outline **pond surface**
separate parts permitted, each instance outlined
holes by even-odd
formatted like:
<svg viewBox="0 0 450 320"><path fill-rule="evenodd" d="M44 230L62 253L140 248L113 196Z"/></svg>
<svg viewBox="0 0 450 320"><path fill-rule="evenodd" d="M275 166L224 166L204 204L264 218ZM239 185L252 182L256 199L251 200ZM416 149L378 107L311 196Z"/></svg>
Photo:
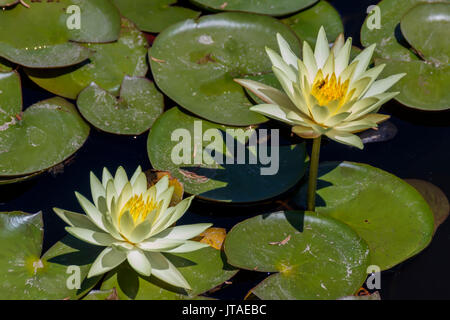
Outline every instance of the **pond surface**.
<svg viewBox="0 0 450 320"><path fill-rule="evenodd" d="M89 170L101 176L101 170L106 165L111 171L121 165L125 167L130 175L139 164L144 170L151 169L146 150L147 134L137 137L121 137L105 134L92 129L89 139L73 160L66 163L64 167L25 183L18 185L0 187L0 211L8 211L19 210L31 213L43 211L45 228L44 251L66 234L64 229L65 225L52 211L54 206L81 212L74 195L75 189L85 195L90 195L89 180ZM410 178L426 180L438 186L449 196L450 190L450 112L421 112L406 108L393 100L382 108L383 113L392 115L390 122L399 131L392 140L380 143L368 143L363 151L332 142L325 143L322 149L321 161L339 161L344 160L366 163L394 174L401 178ZM450 221L446 221L438 230L430 246L418 255L390 270L382 273L382 287L380 291L382 299L450 299L448 271L450 267ZM187 214L182 219L181 223L213 222L215 227L222 227L228 230L234 225L248 217L267 212L284 209L278 201L292 196L293 191L268 203L256 205L250 207L217 205L208 203L196 202ZM359 31L365 18L367 6L379 2L366 0L352 1L335 0L330 2L339 10L344 22L346 35L353 37L355 45L359 45ZM267 275L242 271L231 281L234 283L211 295L216 298L233 299L243 299L247 292ZM24 106L29 106L38 101L53 96L38 88L22 74ZM166 109L175 105L172 101L166 100Z"/></svg>

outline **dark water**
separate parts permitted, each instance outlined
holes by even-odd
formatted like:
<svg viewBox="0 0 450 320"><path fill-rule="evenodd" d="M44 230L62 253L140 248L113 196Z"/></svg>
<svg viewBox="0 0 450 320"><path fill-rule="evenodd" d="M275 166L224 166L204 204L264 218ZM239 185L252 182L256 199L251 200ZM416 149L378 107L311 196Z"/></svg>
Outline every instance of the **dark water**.
<svg viewBox="0 0 450 320"><path fill-rule="evenodd" d="M90 195L89 184L89 173L90 169L99 176L104 165L113 170L120 165L125 166L130 175L139 164L145 170L151 168L147 155L146 146L147 134L137 137L120 137L98 132L93 129L89 138L85 145L77 154L73 161L65 166L62 174L46 174L32 181L17 185L0 187L0 211L20 210L31 213L43 210L45 227L44 251L65 235L64 224L51 210L55 206L74 211L81 211L74 196L75 189L85 195ZM448 167L450 163L450 112L425 113L408 109L393 101L384 106L383 112L392 115L391 123L397 127L398 133L394 139L387 142L366 144L364 152L335 143L325 143L322 149L321 160L345 160L366 163L395 174L401 178L411 178L427 180L441 188L446 194L450 196L450 175ZM450 265L450 222L446 221L438 230L430 246L417 256L388 271L382 273L382 284L381 295L383 299L450 299L450 280L447 276ZM250 207L222 206L197 202L183 218L181 223L212 222L217 227L229 228L248 217L266 212L282 209L276 199L270 203ZM357 0L352 1L334 0L330 2L339 10L344 21L346 36L352 36L355 44L359 45L359 31L366 14L366 7L379 1ZM242 271L233 279L233 283L214 294L215 298L242 299L251 288L265 277L265 274ZM51 96L41 90L23 76L24 107ZM166 100L166 108L174 105L171 101ZM292 193L280 197L287 199Z"/></svg>

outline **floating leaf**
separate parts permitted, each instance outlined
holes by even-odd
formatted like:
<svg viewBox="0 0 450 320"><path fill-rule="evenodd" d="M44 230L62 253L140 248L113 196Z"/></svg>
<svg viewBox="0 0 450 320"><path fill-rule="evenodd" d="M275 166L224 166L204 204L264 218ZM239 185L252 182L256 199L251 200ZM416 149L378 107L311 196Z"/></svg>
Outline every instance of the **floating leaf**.
<svg viewBox="0 0 450 320"><path fill-rule="evenodd" d="M225 229L223 228L208 228L208 229L203 232L203 233L199 235L199 242L208 244L209 245L213 248L217 250L221 250L227 234Z"/></svg>
<svg viewBox="0 0 450 320"><path fill-rule="evenodd" d="M146 0L136 0L132 1L128 0L112 0L115 5L116 5L123 16L135 23L140 30L154 33L158 33L173 24L188 19L196 19L200 14L200 12L181 7L172 6L177 3L177 0L154 0L150 1Z"/></svg>
<svg viewBox="0 0 450 320"><path fill-rule="evenodd" d="M371 264L379 266L382 270L386 270L421 252L431 241L434 227L433 216L431 209L418 192L402 180L386 172L368 165L348 162L336 163L336 162L321 164L319 170L319 180L316 200L317 212L331 217L341 221L352 227L369 245L371 252ZM300 191L295 200L298 205L304 206L306 202L306 185Z"/></svg>
<svg viewBox="0 0 450 320"><path fill-rule="evenodd" d="M99 87L97 84L93 83L81 92L78 97L77 102L78 107L84 118L97 128L108 133L127 135L139 135L150 129L157 117L163 112L164 106L164 99L162 94L157 90L152 82L145 78L131 77L125 76L120 91L120 98L118 99L107 91Z"/></svg>
<svg viewBox="0 0 450 320"><path fill-rule="evenodd" d="M85 142L89 134L89 127L83 120L73 105L64 99L57 97L36 103L22 112L20 85L20 77L15 71L10 73L0 74L0 109L4 112L0 112L0 179L7 179L17 176L23 176L48 169L64 161L77 151Z"/></svg>
<svg viewBox="0 0 450 320"><path fill-rule="evenodd" d="M449 215L450 207L448 199L444 192L439 188L429 182L421 180L413 179L404 180L418 190L430 206L434 214L435 230L446 220Z"/></svg>
<svg viewBox="0 0 450 320"><path fill-rule="evenodd" d="M288 27L271 17L241 13L223 13L203 17L198 20L187 20L171 26L158 35L149 52L149 58L156 83L162 91L181 106L197 115L212 121L229 125L245 126L260 123L267 121L265 117L248 109L253 105L248 99L243 88L232 80L236 78L270 72L272 67L264 47L278 48L275 33L280 33L291 45L293 50L299 55L300 47L298 40Z"/></svg>
<svg viewBox="0 0 450 320"><path fill-rule="evenodd" d="M311 7L297 14L282 20L286 24L295 32L300 39L306 41L313 46L315 44L320 27L324 27L329 41L334 41L339 35L339 34L344 32L344 26L338 11L330 4L326 1L321 0Z"/></svg>
<svg viewBox="0 0 450 320"><path fill-rule="evenodd" d="M18 5L8 9L0 11L0 56L21 65L33 68L44 68L70 66L86 60L93 53L85 47L74 42L109 42L117 39L120 27L120 17L117 9L107 0L69 0L34 2L23 0L31 7L27 8L23 5ZM80 28L69 28L68 24L72 13L65 11L72 5L78 6L83 17Z"/></svg>
<svg viewBox="0 0 450 320"><path fill-rule="evenodd" d="M18 1L20 0L0 0L0 7L5 7L14 5L20 2Z"/></svg>
<svg viewBox="0 0 450 320"><path fill-rule="evenodd" d="M269 0L191 0L193 3L205 8L216 11L236 11L265 14L275 16L280 16L289 14L298 11L311 5L318 0L275 0L277 1Z"/></svg>
<svg viewBox="0 0 450 320"><path fill-rule="evenodd" d="M430 0L426 2L419 0L408 0L402 1L384 0L378 4L381 11L382 28L378 29L374 28L369 29L368 23L372 16L368 17L361 30L361 41L364 46L370 46L373 42L377 44L375 51L377 56L376 65L387 64L380 78L404 72L408 74L396 84L392 90L401 92L395 99L408 107L423 110L436 111L450 109L450 94L446 84L450 81L450 70L448 65L449 47L448 37L443 35L450 25L450 3L437 0Z"/></svg>
<svg viewBox="0 0 450 320"><path fill-rule="evenodd" d="M278 150L279 156L276 148L272 148L272 139L277 146L276 136L270 138L270 132L265 138L261 133L257 134L254 128L242 128L238 131L227 131L227 129L239 129L215 124L183 113L177 108L173 108L163 114L155 123L149 135L148 144L148 154L153 167L158 170L168 171L182 183L187 193L197 195L201 198L215 201L252 202L266 200L282 194L297 184L304 175L306 164L306 154L304 144L298 145L281 145ZM260 154L265 151L267 146L268 155L272 155L272 162L265 161ZM227 139L237 146L237 152L233 152L231 148L225 148ZM208 140L214 142L202 142L203 133L214 135ZM256 138L256 145L247 146L246 142L251 137ZM238 164L238 158L239 152L245 156L240 158L246 163ZM183 145L187 148L185 153L179 150ZM183 135L172 138L173 133ZM255 161L251 165L250 156ZM178 159L180 155L184 155L183 159Z"/></svg>
<svg viewBox="0 0 450 320"><path fill-rule="evenodd" d="M314 213L307 213L291 211L273 213L266 215L260 215L241 222L230 231L225 242L225 252L229 263L243 269L264 272L277 272L267 278L252 290L253 294L264 300L323 299L334 299L353 294L358 290L366 278L366 270L369 260L369 250L366 244L351 228L340 222Z"/></svg>
<svg viewBox="0 0 450 320"><path fill-rule="evenodd" d="M85 88L93 82L102 88L117 96L119 93L122 82L125 76L144 77L148 71L148 67L146 61L146 54L148 46L147 42L143 34L128 20L122 19L122 27L118 41L105 44L96 44L92 43L83 45L95 52L88 63L81 64L66 68L61 68L49 70L37 69L25 69L26 74L30 77L30 79L46 90L61 96L72 99L76 99L79 93Z"/></svg>
<svg viewBox="0 0 450 320"><path fill-rule="evenodd" d="M30 214L19 212L2 212L0 218L0 299L34 299L38 300L51 299L75 299L80 297L95 285L100 277L85 280L90 266L99 252L96 247L88 246L83 242L69 236L57 243L41 256L43 233L42 213ZM72 284L70 277L75 274L77 267L79 271L81 289L69 289L67 284ZM74 266L73 270L68 268Z"/></svg>
<svg viewBox="0 0 450 320"><path fill-rule="evenodd" d="M165 254L168 259L175 265L191 286L193 290L188 293L184 289L173 287L153 277L142 277L132 270L128 264L123 264L108 274L100 289L105 290L116 288L118 296L121 300L133 299L138 300L173 300L196 299L205 299L197 296L204 293L228 280L237 273L237 270L228 265L223 259L221 252L212 248L205 248L190 253L178 254Z"/></svg>

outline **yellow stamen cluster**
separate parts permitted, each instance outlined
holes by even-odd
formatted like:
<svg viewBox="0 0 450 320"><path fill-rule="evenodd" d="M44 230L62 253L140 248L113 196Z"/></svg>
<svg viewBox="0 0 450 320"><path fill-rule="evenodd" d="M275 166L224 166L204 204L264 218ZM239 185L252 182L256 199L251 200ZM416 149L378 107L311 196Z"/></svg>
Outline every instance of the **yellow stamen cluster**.
<svg viewBox="0 0 450 320"><path fill-rule="evenodd" d="M320 106L327 106L330 102L338 100L340 101L339 105L342 105L345 99L348 90L349 84L349 80L348 80L341 84L341 78L337 79L335 73L331 74L331 78L329 74L324 78L322 73L323 72L319 71L314 82L311 94L316 98Z"/></svg>
<svg viewBox="0 0 450 320"><path fill-rule="evenodd" d="M129 211L135 223L138 223L144 220L153 210L157 209L157 203L152 199L143 199L142 194L140 195L135 195L131 197L122 209L121 214L127 211Z"/></svg>

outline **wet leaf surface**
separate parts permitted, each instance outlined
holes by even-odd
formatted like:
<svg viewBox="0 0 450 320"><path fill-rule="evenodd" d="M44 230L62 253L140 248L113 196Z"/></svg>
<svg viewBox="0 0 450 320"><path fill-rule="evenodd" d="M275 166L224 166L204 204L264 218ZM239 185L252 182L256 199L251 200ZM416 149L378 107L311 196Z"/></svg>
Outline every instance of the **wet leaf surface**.
<svg viewBox="0 0 450 320"><path fill-rule="evenodd" d="M317 214L296 211L273 213L254 217L237 224L229 233L225 242L225 252L230 264L243 269L264 272L275 272L253 289L252 293L264 300L321 299L336 299L343 296L354 294L364 281L366 277L366 271L369 261L369 250L367 245L351 228L340 222ZM274 245L275 241L281 244L284 238L284 245Z"/></svg>
<svg viewBox="0 0 450 320"><path fill-rule="evenodd" d="M191 0L193 3L211 10L218 11L237 11L257 13L275 16L281 16L298 11L315 3L318 0L279 0L275 1L269 0Z"/></svg>
<svg viewBox="0 0 450 320"><path fill-rule="evenodd" d="M73 105L64 99L57 97L39 102L31 106L22 113L20 78L16 72L0 74L0 108L3 112L0 115L0 170L0 177L5 180L13 176L23 176L48 169L64 161L77 151L85 142L89 134L90 128L83 120Z"/></svg>
<svg viewBox="0 0 450 320"><path fill-rule="evenodd" d="M143 34L129 21L122 19L122 27L119 38L116 42L101 44L91 43L82 45L95 53L90 58L88 62L80 64L67 68L61 68L49 70L37 69L25 69L26 74L38 85L48 91L61 96L75 100L80 92L93 82L105 90L118 97L122 82L125 76L136 77L143 77L146 75L148 68L146 61L146 54L148 46L147 42Z"/></svg>
<svg viewBox="0 0 450 320"><path fill-rule="evenodd" d="M295 52L299 55L300 49L298 40L289 28L274 18L252 14L238 13L222 13L205 16L197 20L188 20L171 26L158 35L149 52L149 59L156 84L167 95L182 107L195 114L208 120L224 124L243 126L256 124L268 121L265 117L248 109L253 105L248 99L243 88L232 79L247 76L271 72L271 64L265 50L266 46L276 49L278 47L275 35L278 32L283 35L290 44ZM268 34L274 35L268 38Z"/></svg>
<svg viewBox="0 0 450 320"><path fill-rule="evenodd" d="M94 83L92 83L79 94L77 101L78 108L85 119L89 121L92 125L101 130L109 133L125 135L139 135L150 129L156 119L162 114L164 107L164 100L163 96L156 88L152 82L145 78L130 77L125 76L121 86L119 99Z"/></svg>
<svg viewBox="0 0 450 320"><path fill-rule="evenodd" d="M379 266L382 270L386 270L400 263L422 251L431 241L434 228L433 214L429 206L415 189L400 179L386 172L368 165L348 162L330 162L320 164L319 173L318 190L316 196L316 212L332 217L345 223L354 229L369 245L371 254L370 264ZM304 206L306 202L306 185L300 191L295 200L298 205Z"/></svg>
<svg viewBox="0 0 450 320"><path fill-rule="evenodd" d="M158 33L173 24L188 19L196 19L202 12L176 6L177 0L154 0L150 1L146 0L112 0L123 16L135 23L140 30L147 32Z"/></svg>
<svg viewBox="0 0 450 320"><path fill-rule="evenodd" d="M0 299L13 299L48 300L75 299L80 297L98 282L99 277L85 280L90 266L99 252L97 247L90 246L74 238L67 236L53 246L41 257L41 253L44 229L43 231L42 213L30 214L19 212L1 212L0 220ZM80 290L68 288L67 283L72 283L70 279L71 273L67 273L69 265L79 267L79 272L81 286Z"/></svg>
<svg viewBox="0 0 450 320"><path fill-rule="evenodd" d="M120 17L116 8L107 0L84 0L80 1L70 0L34 2L24 0L30 7L28 8L20 4L0 11L0 56L19 64L33 68L44 68L70 66L86 60L91 54L90 50L74 42L109 42L117 39L120 27ZM67 22L71 14L65 10L72 5L77 5L83 15L83 26L79 28L67 28Z"/></svg>

